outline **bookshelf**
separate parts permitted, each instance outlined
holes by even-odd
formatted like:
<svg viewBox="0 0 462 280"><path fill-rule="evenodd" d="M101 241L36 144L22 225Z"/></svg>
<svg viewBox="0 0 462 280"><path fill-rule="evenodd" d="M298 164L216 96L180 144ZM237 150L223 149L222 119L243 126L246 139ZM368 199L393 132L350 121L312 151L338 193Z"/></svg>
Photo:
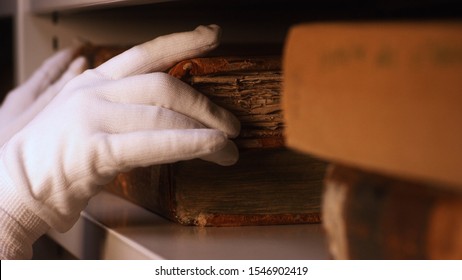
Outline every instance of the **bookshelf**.
<svg viewBox="0 0 462 280"><path fill-rule="evenodd" d="M249 1L180 0L18 0L12 12L16 22L16 83L24 81L40 63L57 49L73 43L76 39L99 44L137 44L164 34L192 29L200 24L217 23L223 28L222 43L250 44L254 43L283 44L289 27L300 22L331 20L395 19L460 16L455 8L457 4L456 0L401 1L344 1L338 0L310 1L309 6L302 1L262 0ZM217 258L324 259L329 258L321 225L306 225L228 228L198 228L175 225L135 205L104 192L94 198L74 228L65 234L50 232L50 237L78 258L164 258L171 259L204 258Z"/></svg>

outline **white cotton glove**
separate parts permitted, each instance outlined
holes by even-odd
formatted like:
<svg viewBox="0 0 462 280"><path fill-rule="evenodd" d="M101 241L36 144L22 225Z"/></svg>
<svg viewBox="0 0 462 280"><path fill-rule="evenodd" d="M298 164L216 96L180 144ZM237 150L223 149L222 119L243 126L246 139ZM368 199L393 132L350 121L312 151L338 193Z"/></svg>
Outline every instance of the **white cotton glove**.
<svg viewBox="0 0 462 280"><path fill-rule="evenodd" d="M41 111L62 88L70 80L83 72L86 67L86 62L84 58L80 57L73 60L74 53L76 52L76 48L67 48L58 52L45 61L33 74L26 82L8 93L0 108L0 146L12 137L15 133L21 129Z"/></svg>
<svg viewBox="0 0 462 280"><path fill-rule="evenodd" d="M59 231L66 231L74 224L92 196L100 190L100 186L110 181L118 173L135 167L166 163L197 158L203 158L224 165L234 164L238 157L237 147L227 138L237 136L240 128L238 120L230 113L212 103L205 97L183 82L161 72L146 74L150 72L164 71L180 60L198 56L216 47L219 42L219 26L199 26L193 31L162 36L125 52L95 69L87 71L67 83L60 93L30 122L0 149L0 197L8 197L10 207L2 207L10 216L15 209L25 209Z"/></svg>

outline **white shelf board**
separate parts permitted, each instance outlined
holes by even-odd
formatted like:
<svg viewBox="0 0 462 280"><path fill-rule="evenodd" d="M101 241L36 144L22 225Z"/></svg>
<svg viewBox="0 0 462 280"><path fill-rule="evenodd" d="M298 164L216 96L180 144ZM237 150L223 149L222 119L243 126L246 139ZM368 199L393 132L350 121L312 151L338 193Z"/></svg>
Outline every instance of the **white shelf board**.
<svg viewBox="0 0 462 280"><path fill-rule="evenodd" d="M145 4L158 3L164 2L179 1L177 0L29 0L31 5L31 11L35 13L46 13L64 11L71 11L85 9L105 8L109 7L124 6L129 6Z"/></svg>
<svg viewBox="0 0 462 280"><path fill-rule="evenodd" d="M169 221L138 206L112 194L103 191L91 200L87 208L75 226L69 231L63 234L52 231L48 232L49 236L79 259L251 259L329 259L324 232L320 224L265 226L219 227L206 227L184 226Z"/></svg>

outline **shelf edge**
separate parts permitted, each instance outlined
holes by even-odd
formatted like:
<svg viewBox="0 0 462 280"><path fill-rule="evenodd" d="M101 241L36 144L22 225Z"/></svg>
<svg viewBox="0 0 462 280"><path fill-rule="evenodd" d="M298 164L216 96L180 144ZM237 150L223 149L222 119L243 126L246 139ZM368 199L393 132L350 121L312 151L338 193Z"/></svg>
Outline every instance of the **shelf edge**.
<svg viewBox="0 0 462 280"><path fill-rule="evenodd" d="M30 6L33 13L41 14L45 14L55 12L68 12L82 10L93 10L97 9L125 6L132 6L146 4L152 4L165 2L180 1L178 0L70 0L66 1L62 0L30 0Z"/></svg>

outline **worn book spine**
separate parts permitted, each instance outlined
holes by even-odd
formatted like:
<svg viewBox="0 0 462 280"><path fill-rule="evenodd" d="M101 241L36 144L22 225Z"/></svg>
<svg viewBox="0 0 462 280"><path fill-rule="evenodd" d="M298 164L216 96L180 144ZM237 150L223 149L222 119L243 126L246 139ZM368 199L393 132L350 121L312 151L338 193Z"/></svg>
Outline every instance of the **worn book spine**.
<svg viewBox="0 0 462 280"><path fill-rule="evenodd" d="M326 231L330 252L335 259L462 259L462 193L445 186L405 180L340 165L333 164L327 169L323 199L323 224Z"/></svg>
<svg viewBox="0 0 462 280"><path fill-rule="evenodd" d="M241 133L235 141L239 148L272 148L284 146L282 112L280 102L282 86L281 56L272 56L262 56L220 57L191 59L180 62L169 70L169 74L188 83L215 103L232 112L241 121Z"/></svg>
<svg viewBox="0 0 462 280"><path fill-rule="evenodd" d="M205 226L232 226L310 223L319 223L321 219L321 203L322 181L326 165L324 161L288 150L284 143L284 125L280 102L282 85L281 55L246 56L222 56L190 59L180 62L169 70L169 74L186 82L217 104L227 109L237 116L241 123L241 134L234 140L240 151L240 158L236 165L228 167L219 166L199 159L135 169L118 175L115 180L105 186L106 190L121 196L149 210L157 213L179 224ZM119 52L124 48L101 48L87 50L95 67Z"/></svg>

